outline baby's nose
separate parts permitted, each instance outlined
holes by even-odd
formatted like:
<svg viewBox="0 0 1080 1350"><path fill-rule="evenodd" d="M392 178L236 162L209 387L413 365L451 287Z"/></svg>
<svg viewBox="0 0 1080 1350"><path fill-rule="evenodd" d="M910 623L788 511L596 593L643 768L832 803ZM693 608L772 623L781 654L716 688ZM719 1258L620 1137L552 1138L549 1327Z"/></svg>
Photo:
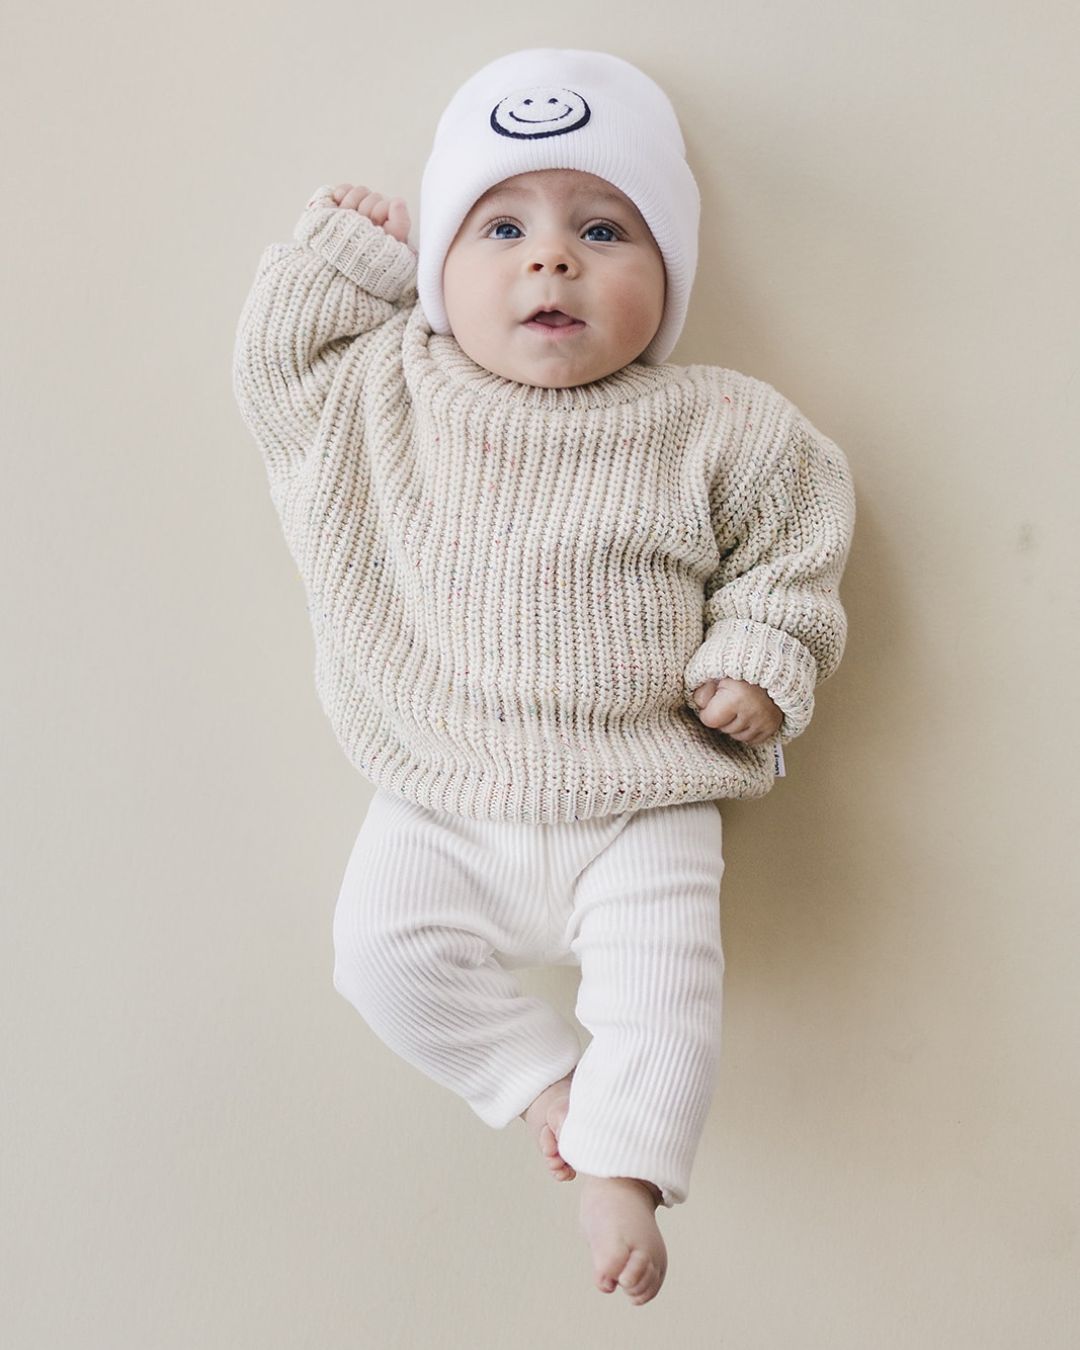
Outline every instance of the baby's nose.
<svg viewBox="0 0 1080 1350"><path fill-rule="evenodd" d="M544 272L562 276L577 276L580 271L580 266L572 250L563 246L556 241L546 243L534 240L532 251L526 254L527 268L531 273Z"/></svg>

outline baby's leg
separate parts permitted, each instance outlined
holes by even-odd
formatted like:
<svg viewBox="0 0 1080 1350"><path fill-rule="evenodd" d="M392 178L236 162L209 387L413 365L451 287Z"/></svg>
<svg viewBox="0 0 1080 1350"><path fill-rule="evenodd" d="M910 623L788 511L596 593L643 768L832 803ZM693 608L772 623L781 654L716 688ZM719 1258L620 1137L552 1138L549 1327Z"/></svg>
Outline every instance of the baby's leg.
<svg viewBox="0 0 1080 1350"><path fill-rule="evenodd" d="M548 1086L570 1074L581 1053L577 1032L544 1000L524 994L513 975L495 958L494 951L510 953L533 932L531 905L541 928L548 923L545 895L524 893L519 876L508 888L497 851L480 847L483 835L469 822L454 820L387 793L377 792L350 856L334 913L334 985L389 1047L433 1080L462 1097L485 1123L500 1129L522 1114Z"/></svg>
<svg viewBox="0 0 1080 1350"><path fill-rule="evenodd" d="M658 1202L667 1208L686 1200L692 1163L712 1098L719 1061L723 960L719 897L723 869L721 816L712 802L696 802L641 810L581 876L576 886L573 918L578 933L568 944L580 961L582 974L576 1013L592 1036L572 1079L569 1110L560 1136L560 1153L583 1179L582 1220L591 1243L598 1287L610 1293L618 1280L637 1303L657 1292L667 1261L653 1213Z"/></svg>

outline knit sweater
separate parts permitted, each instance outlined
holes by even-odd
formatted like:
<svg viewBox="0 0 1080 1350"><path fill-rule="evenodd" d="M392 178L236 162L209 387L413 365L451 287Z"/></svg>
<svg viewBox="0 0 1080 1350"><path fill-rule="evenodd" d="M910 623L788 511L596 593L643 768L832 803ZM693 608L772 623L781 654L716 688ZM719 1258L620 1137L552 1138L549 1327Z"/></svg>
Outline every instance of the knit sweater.
<svg viewBox="0 0 1080 1350"><path fill-rule="evenodd" d="M816 685L836 671L848 627L838 591L856 519L852 476L843 452L769 383L717 365L630 364L600 380L570 388L545 388L506 380L474 362L450 335L434 335L417 301L414 251L355 211L337 208L325 185L316 190L288 242L266 247L237 326L233 362L234 395L267 469L270 494L305 590L313 632L317 696L347 757L372 783L430 808L477 819L553 823L684 801L763 796L777 776L774 749L804 732L813 714ZM692 695L702 681L728 676L762 686L784 715L774 744L748 746L701 722Z"/></svg>

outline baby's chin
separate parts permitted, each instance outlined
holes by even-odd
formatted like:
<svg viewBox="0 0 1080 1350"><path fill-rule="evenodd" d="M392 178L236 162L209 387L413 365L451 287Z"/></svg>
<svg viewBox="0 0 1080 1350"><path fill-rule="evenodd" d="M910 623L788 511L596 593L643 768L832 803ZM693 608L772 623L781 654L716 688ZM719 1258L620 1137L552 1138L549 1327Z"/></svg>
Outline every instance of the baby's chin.
<svg viewBox="0 0 1080 1350"><path fill-rule="evenodd" d="M594 352L551 351L538 353L521 350L521 346L508 342L496 353L468 345L458 337L459 345L474 362L492 374L514 382L541 388L570 388L592 383L623 368L629 362L621 356L609 354L601 356Z"/></svg>
<svg viewBox="0 0 1080 1350"><path fill-rule="evenodd" d="M567 368L564 362L561 369L553 369L551 363L521 363L512 365L500 362L499 369L494 369L489 365L484 365L491 373L521 384L542 388L573 388L594 382L605 377L620 367L603 366L599 368Z"/></svg>

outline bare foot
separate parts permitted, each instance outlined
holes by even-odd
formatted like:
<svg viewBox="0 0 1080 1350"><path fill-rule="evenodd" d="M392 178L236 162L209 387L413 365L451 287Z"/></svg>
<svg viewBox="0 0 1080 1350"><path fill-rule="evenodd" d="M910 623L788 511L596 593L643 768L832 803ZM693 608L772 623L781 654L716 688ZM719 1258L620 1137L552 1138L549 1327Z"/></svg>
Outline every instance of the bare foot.
<svg viewBox="0 0 1080 1350"><path fill-rule="evenodd" d="M573 1074L572 1070L565 1077L552 1084L541 1092L519 1117L524 1121L535 1139L553 1178L558 1181L570 1180L576 1176L575 1169L562 1158L558 1151L558 1138L569 1107L570 1085Z"/></svg>
<svg viewBox="0 0 1080 1350"><path fill-rule="evenodd" d="M667 1251L655 1218L655 1209L662 1199L661 1191L652 1182L626 1177L599 1177L582 1174L584 1185L581 1199L580 1222L590 1245L597 1288L608 1294L620 1286L634 1305L646 1303L658 1293L666 1274Z"/></svg>

